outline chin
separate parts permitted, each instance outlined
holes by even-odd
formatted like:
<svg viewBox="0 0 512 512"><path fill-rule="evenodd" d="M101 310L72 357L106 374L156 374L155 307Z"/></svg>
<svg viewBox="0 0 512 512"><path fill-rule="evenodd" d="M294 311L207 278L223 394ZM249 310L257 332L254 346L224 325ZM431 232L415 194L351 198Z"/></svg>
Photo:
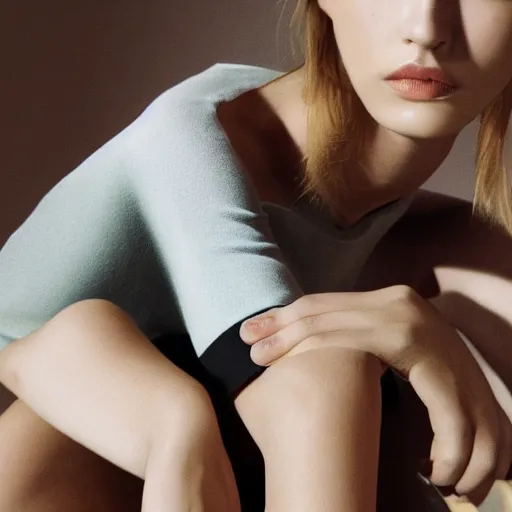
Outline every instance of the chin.
<svg viewBox="0 0 512 512"><path fill-rule="evenodd" d="M405 137L417 139L431 139L451 137L455 137L473 120L461 112L457 112L448 105L439 101L435 102L416 103L408 102L404 105L388 106L388 108L379 108L368 111L379 125Z"/></svg>

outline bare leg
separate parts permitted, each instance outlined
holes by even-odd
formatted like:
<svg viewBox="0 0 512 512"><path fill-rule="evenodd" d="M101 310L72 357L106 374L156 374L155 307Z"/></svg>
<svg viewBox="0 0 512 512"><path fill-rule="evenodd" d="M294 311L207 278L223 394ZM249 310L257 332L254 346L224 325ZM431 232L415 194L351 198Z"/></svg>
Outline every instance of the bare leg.
<svg viewBox="0 0 512 512"><path fill-rule="evenodd" d="M142 478L158 466L158 476L162 475L159 464L167 464L168 475L172 474L175 450L181 446L193 421L201 422L202 427L214 436L215 417L204 401L205 390L198 396L199 383L160 354L129 317L117 307L104 301L85 301L66 312L68 316L55 319L33 334L10 345L2 353L10 352L18 357L25 356L23 369L24 379L14 379L5 371L13 391L23 398L28 397L60 425L68 429L69 438L44 421L23 402L15 402L0 418L0 511L5 512L121 512L140 511L141 505ZM130 475L81 446L82 439L93 447L93 439L100 440L101 454L111 449L112 462L126 468ZM168 491L173 482L153 477L144 498L149 503L160 496L159 483ZM94 370L93 393L85 393L82 388L89 385ZM130 402L141 403L144 399L143 416ZM221 493L225 497L225 490L218 485L211 494ZM155 439L159 446L144 443L144 439ZM79 443L72 441L70 432L74 433ZM103 400L105 393L110 397L110 402Z"/></svg>
<svg viewBox="0 0 512 512"><path fill-rule="evenodd" d="M22 402L17 400L0 417L0 511L5 512L136 512L140 511L142 492L142 481L111 464L65 436L45 422Z"/></svg>
<svg viewBox="0 0 512 512"><path fill-rule="evenodd" d="M300 393L300 408L291 408L288 424L280 424L283 431L270 452L265 454L267 490L267 508L269 512L301 511L330 512L374 512L376 505L377 474L381 411L380 380L382 369L378 361L371 356L357 351L335 348L314 350L280 361L279 376L289 369L291 379L298 379L294 384L294 391Z"/></svg>

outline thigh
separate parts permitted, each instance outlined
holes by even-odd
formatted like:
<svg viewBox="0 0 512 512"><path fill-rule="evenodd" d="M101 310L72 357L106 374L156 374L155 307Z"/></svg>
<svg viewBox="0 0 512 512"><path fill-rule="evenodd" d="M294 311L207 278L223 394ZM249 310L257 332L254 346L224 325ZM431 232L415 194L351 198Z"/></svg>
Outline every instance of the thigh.
<svg viewBox="0 0 512 512"><path fill-rule="evenodd" d="M89 512L140 512L142 489L142 481L116 467L62 434L45 422L21 401L16 400L0 417L0 509L4 512Z"/></svg>

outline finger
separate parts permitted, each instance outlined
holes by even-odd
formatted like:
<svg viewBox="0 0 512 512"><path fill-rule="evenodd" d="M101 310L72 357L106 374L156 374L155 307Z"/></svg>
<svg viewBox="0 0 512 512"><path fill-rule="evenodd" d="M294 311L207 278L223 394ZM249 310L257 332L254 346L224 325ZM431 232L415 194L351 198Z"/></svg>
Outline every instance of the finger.
<svg viewBox="0 0 512 512"><path fill-rule="evenodd" d="M308 340L308 345L302 348L309 349L315 346L339 345L345 347L347 343L346 339L349 335L352 340L351 345L356 346L361 337L373 329L374 321L374 315L367 311L350 310L346 311L340 311L305 317L284 327L275 333L254 343L250 355L257 364L269 364L282 357L299 344Z"/></svg>
<svg viewBox="0 0 512 512"><path fill-rule="evenodd" d="M251 348L251 357L255 363L265 365L276 360L284 351L289 356L320 346L337 346L361 350L372 354L394 368L409 376L412 385L428 409L435 435L436 445L440 450L434 450L434 470L433 475L435 482L444 485L454 485L463 474L470 457L473 444L473 433L472 426L461 407L456 388L453 382L453 374L439 361L430 358L425 365L425 354L413 347L404 353L399 362L395 353L384 343L377 343L374 335L371 330L360 329L352 330L345 329L329 332L324 332L308 337L299 343L295 341L303 336L300 332L292 335L294 329L288 329L289 337L283 336L284 330L277 334L269 337ZM324 322L322 329L327 328Z"/></svg>
<svg viewBox="0 0 512 512"><path fill-rule="evenodd" d="M258 365L266 366L275 363L283 357L291 357L310 350L321 348L334 346L366 351L360 347L364 342L358 343L363 337L360 331L356 330L343 329L342 331L324 332L307 338L298 343L280 337L279 333L261 341L251 347L251 359Z"/></svg>
<svg viewBox="0 0 512 512"><path fill-rule="evenodd" d="M495 480L498 461L498 447L499 439L497 439L496 432L480 429L476 432L475 441L470 461L467 468L463 475L455 487L458 494L466 495L470 495L472 500L481 501L486 497L492 486Z"/></svg>
<svg viewBox="0 0 512 512"><path fill-rule="evenodd" d="M250 345L252 345L263 338L273 334L286 325L285 321L285 317L282 310L286 308L286 306L282 308L274 308L267 311L263 314L245 320L240 326L239 335L244 342Z"/></svg>
<svg viewBox="0 0 512 512"><path fill-rule="evenodd" d="M339 294L325 294L306 295L298 299L291 304L280 308L274 308L260 315L250 318L243 322L240 328L240 336L243 341L251 345L274 334L287 326L304 318L315 316L323 312L335 311L337 308L337 301Z"/></svg>
<svg viewBox="0 0 512 512"><path fill-rule="evenodd" d="M348 292L326 293L305 295L287 306L272 309L262 314L251 318L242 323L240 330L240 336L245 343L252 344L271 335L283 328L301 319L327 313L346 310L364 310L382 306L383 295L392 298L399 295L395 292L390 293L387 288L370 292Z"/></svg>
<svg viewBox="0 0 512 512"><path fill-rule="evenodd" d="M280 353L279 348L280 343L289 351L287 356L319 346L328 346L332 345L361 350L372 354L391 367L408 376L412 386L428 410L435 436L433 455L433 480L440 485L455 485L463 475L471 456L474 440L474 430L473 425L461 404L459 392L451 371L442 360L425 353L420 345L412 345L398 355L392 344L379 342L379 337L370 329L362 329L359 320L358 329L353 330L343 329L315 334L296 344L292 335L288 339L281 336L282 332L265 340L265 345L253 346L251 355L256 362L270 359ZM321 315L317 318L324 317L320 330L337 325L334 319L331 323L324 319L334 318L327 315ZM371 316L367 313L368 323L372 324ZM314 325L307 333L316 332ZM358 323L354 317L352 326Z"/></svg>
<svg viewBox="0 0 512 512"><path fill-rule="evenodd" d="M434 438L431 450L432 470L431 479L434 484L445 487L454 486L459 480L464 473L470 459L473 442L473 429L464 414L460 411L455 411L451 410L449 416L440 422L435 419L430 419L434 433Z"/></svg>
<svg viewBox="0 0 512 512"><path fill-rule="evenodd" d="M436 361L423 361L415 364L409 373L409 379L412 386L421 400L427 408L434 437L431 450L432 470L431 479L436 485L443 486L455 485L463 475L470 460L474 442L474 427L461 402L452 374L443 364Z"/></svg>

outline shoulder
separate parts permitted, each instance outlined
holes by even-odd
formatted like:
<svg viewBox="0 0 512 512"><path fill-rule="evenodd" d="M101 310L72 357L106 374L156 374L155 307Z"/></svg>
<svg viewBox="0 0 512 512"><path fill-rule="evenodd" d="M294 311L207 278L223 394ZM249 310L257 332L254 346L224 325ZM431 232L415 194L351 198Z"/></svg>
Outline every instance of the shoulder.
<svg viewBox="0 0 512 512"><path fill-rule="evenodd" d="M116 151L126 162L125 171L136 179L157 175L171 176L175 179L207 179L214 178L217 183L220 176L235 178L239 173L239 163L232 149L226 134L217 116L218 105L267 82L280 74L276 71L250 66L224 64L213 66L199 74L189 78L161 94L142 113L118 138Z"/></svg>
<svg viewBox="0 0 512 512"><path fill-rule="evenodd" d="M212 170L220 165L227 166L231 157L229 145L217 120L216 110L219 103L252 88L270 81L280 74L276 71L259 67L235 64L216 64L184 80L160 94L138 115L136 119L97 150L65 178L65 183L75 186L85 181L113 180L117 183L124 181L127 176L145 177L158 172L188 173L200 167L206 167Z"/></svg>
<svg viewBox="0 0 512 512"><path fill-rule="evenodd" d="M171 127L175 127L181 131L185 128L199 128L198 123L204 122L208 124L211 116L222 101L230 100L248 90L260 86L277 77L280 73L276 71L260 67L236 64L216 64L203 71L186 79L162 93L154 100L148 106L134 122L131 127L132 131L138 129L151 131L160 128L162 123Z"/></svg>

